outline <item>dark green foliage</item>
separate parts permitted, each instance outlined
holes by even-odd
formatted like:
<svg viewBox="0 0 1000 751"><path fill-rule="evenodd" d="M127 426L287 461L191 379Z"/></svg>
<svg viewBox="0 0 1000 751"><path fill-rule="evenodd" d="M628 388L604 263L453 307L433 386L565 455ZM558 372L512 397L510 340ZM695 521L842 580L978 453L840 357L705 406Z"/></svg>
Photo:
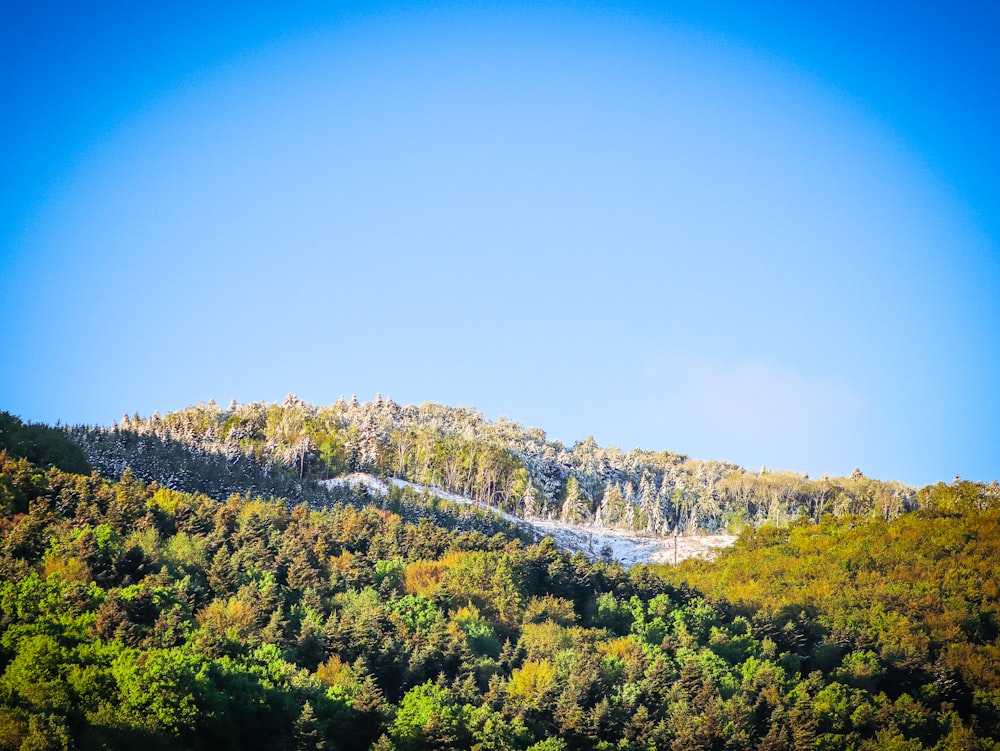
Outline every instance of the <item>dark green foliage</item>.
<svg viewBox="0 0 1000 751"><path fill-rule="evenodd" d="M629 569L559 552L550 540L527 546L520 540L414 522L386 508L333 504L321 509L240 495L220 500L141 482L128 470L115 481L42 468L4 454L0 459L0 485L5 501L0 526L0 748L289 749L564 749L995 749L1000 727L1000 509L993 487L959 483L923 490L925 509L893 519L848 516L744 533L738 544L715 561Z"/></svg>
<svg viewBox="0 0 1000 751"><path fill-rule="evenodd" d="M69 436L67 431L38 424L24 423L17 417L5 412L0 412L0 451L6 451L10 457L24 458L34 465L41 468L56 467L67 472L88 473L90 469L85 453Z"/></svg>

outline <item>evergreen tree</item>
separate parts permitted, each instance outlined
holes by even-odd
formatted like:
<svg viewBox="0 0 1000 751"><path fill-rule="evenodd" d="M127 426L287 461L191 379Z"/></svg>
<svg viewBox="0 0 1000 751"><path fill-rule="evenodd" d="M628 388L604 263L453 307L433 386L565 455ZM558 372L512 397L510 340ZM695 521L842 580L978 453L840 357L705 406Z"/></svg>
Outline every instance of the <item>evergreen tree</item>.
<svg viewBox="0 0 1000 751"><path fill-rule="evenodd" d="M560 517L563 522L581 524L588 520L590 510L588 501L581 492L577 479L571 475L567 481L565 489L565 498L562 505Z"/></svg>
<svg viewBox="0 0 1000 751"><path fill-rule="evenodd" d="M306 700L300 714L295 723L294 731L295 747L296 751L326 751L328 746L322 734L311 702Z"/></svg>

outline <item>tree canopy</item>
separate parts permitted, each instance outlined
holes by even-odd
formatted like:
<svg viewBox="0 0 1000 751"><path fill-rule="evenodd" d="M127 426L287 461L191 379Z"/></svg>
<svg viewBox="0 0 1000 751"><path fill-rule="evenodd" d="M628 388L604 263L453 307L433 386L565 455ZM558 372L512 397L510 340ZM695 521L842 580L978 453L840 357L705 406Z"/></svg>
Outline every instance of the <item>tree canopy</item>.
<svg viewBox="0 0 1000 751"><path fill-rule="evenodd" d="M593 523L653 534L738 531L768 523L780 524L800 518L817 521L825 514L895 517L919 504L917 491L898 482L874 480L857 471L849 477L813 479L793 472L747 470L731 463L691 459L683 454L600 447L591 437L569 446L547 438L544 432L503 418L493 423L471 409L432 404L402 406L380 396L371 402L341 401L319 408L290 395L280 405L258 402L222 408L212 402L145 419L125 416L111 428L75 428L72 433L96 468L107 476L119 476L127 466L140 478L165 484L175 489L204 492L221 500L234 492L302 498L321 495L313 482L352 472L364 472L442 489L516 515Z"/></svg>
<svg viewBox="0 0 1000 751"><path fill-rule="evenodd" d="M320 506L242 493L219 499L141 479L128 467L113 479L34 464L27 458L0 453L0 749L66 748L233 749L789 749L996 749L1000 735L1000 501L994 487L960 482L920 490L918 510L899 515L845 513L745 529L736 545L713 561L629 568L558 551L550 538L531 545L513 535L443 525L374 505L364 495Z"/></svg>

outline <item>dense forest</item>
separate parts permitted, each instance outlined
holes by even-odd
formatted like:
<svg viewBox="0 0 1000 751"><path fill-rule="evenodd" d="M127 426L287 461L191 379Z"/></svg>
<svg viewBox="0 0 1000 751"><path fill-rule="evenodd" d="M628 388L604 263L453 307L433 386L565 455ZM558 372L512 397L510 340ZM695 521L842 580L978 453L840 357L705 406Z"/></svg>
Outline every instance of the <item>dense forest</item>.
<svg viewBox="0 0 1000 751"><path fill-rule="evenodd" d="M747 476L746 508L764 503L767 475L675 456L598 450L590 443L563 450L536 434L532 450L515 443L529 432L505 420L491 425L469 411L425 406L413 429L472 457L493 449L501 466L491 480L477 457L463 475L447 476L448 456L424 457L415 444L393 456L388 450L403 421L379 427L371 443L354 442L353 404L326 413L288 400L284 406L202 407L104 430L46 430L10 419L0 435L0 749L22 749L548 749L891 749L1000 749L1000 493L997 486L962 481L900 492L901 504L881 507L877 499L897 486L860 477L814 482L801 476L778 514L746 515L739 541L712 561L627 568L520 538L511 530L463 525L461 513L416 499L323 496L309 481L352 469L427 479L502 506L533 488L548 499L545 478L563 477L553 501L575 489L595 513L612 486L644 481L675 488L704 474L713 489ZM320 432L276 427L296 413L332 429ZM178 487L200 482L192 470L215 467L209 492ZM248 432L240 411L264 410L259 432ZM69 435L79 440L94 471L83 468ZM121 464L127 442L147 459ZM261 485L219 497L224 486ZM812 492L829 482L821 507ZM276 493L282 483L308 497Z"/></svg>
<svg viewBox="0 0 1000 751"><path fill-rule="evenodd" d="M118 476L129 466L137 477L182 490L203 492L220 499L235 491L295 497L318 493L314 481L357 471L406 480L460 494L516 515L616 527L649 533L737 531L769 522L779 525L803 517L817 521L825 514L877 515L888 519L916 506L917 491L900 483L868 479L857 469L850 477L817 479L787 471L750 471L728 462L693 460L682 454L600 447L591 437L568 447L547 438L544 432L503 418L491 423L475 410L432 404L400 406L380 396L370 403L342 399L328 407L315 407L289 395L281 405L259 402L222 408L212 402L152 418L126 417L110 428L76 428L72 433L95 467L107 476Z"/></svg>

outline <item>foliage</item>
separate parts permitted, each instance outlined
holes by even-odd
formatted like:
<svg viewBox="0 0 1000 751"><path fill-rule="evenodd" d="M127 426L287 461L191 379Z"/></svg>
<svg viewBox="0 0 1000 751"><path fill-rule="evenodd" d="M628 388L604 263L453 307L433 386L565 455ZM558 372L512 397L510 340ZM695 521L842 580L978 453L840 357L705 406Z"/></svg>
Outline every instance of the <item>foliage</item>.
<svg viewBox="0 0 1000 751"><path fill-rule="evenodd" d="M6 451L9 456L17 458L25 458L34 465L42 468L55 467L68 472L86 473L90 471L85 453L69 436L65 430L38 424L24 423L17 417L7 412L0 412L0 451Z"/></svg>
<svg viewBox="0 0 1000 751"><path fill-rule="evenodd" d="M690 749L996 749L1000 731L1000 508L995 487L960 482L919 491L920 509L904 514L834 515L745 529L736 545L713 561L627 569L559 552L550 539L527 545L517 538L440 525L355 499L316 507L237 493L221 500L140 480L128 469L115 479L66 472L0 453L0 749L60 748L239 749ZM265 437L275 419L292 452L295 425L265 410L259 423ZM213 429L215 412L205 411L199 429ZM592 491L578 478L578 499Z"/></svg>
<svg viewBox="0 0 1000 751"><path fill-rule="evenodd" d="M492 423L473 410L434 404L400 406L378 395L373 402L344 401L318 408L290 395L280 405L258 402L221 408L213 402L146 419L125 416L111 428L75 428L72 433L101 474L117 477L129 466L137 477L176 489L202 492L221 500L234 492L299 498L320 506L329 499L316 482L358 471L443 489L473 499L475 503L526 517L556 518L575 523L593 523L651 533L737 531L766 523L785 524L802 517L817 521L826 513L894 518L918 504L916 491L901 484L870 479L857 470L850 477L813 479L792 472L750 471L729 463L693 460L681 454L600 447L591 437L569 446L547 438L544 432L503 418ZM402 493L395 500L408 501Z"/></svg>

